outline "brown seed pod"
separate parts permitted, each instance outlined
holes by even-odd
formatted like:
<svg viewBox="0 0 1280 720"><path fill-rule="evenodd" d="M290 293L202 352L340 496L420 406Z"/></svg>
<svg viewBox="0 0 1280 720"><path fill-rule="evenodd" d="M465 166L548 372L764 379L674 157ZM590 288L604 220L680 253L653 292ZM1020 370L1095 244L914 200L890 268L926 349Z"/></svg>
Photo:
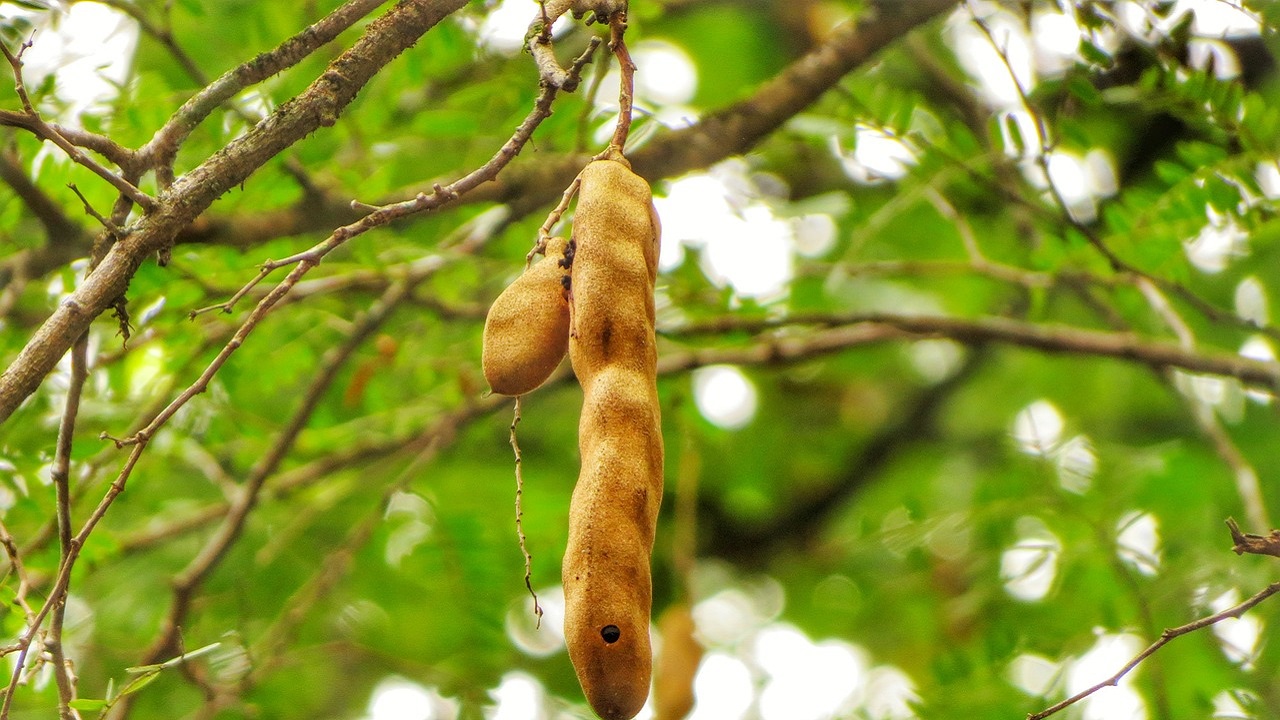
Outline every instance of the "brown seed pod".
<svg viewBox="0 0 1280 720"><path fill-rule="evenodd" d="M663 613L657 624L662 643L654 679L654 720L683 720L692 709L694 704L694 680L704 652L703 648L695 636L695 624L688 604L682 602L671 606Z"/></svg>
<svg viewBox="0 0 1280 720"><path fill-rule="evenodd" d="M483 333L482 368L493 392L513 396L528 393L542 384L557 367L567 351L569 328L567 240L558 237L547 240L545 257L533 265L507 287L494 302L487 315Z"/></svg>
<svg viewBox="0 0 1280 720"><path fill-rule="evenodd" d="M638 713L648 696L652 665L649 630L652 589L649 564L663 484L663 447L657 391L653 293L657 270L659 230L648 184L631 172L622 156L592 162L583 170L574 220L573 324L568 353L585 395L578 433L583 467L571 500L568 544L562 570L566 601L565 633L568 650L586 697L597 714L606 720L627 720Z"/></svg>

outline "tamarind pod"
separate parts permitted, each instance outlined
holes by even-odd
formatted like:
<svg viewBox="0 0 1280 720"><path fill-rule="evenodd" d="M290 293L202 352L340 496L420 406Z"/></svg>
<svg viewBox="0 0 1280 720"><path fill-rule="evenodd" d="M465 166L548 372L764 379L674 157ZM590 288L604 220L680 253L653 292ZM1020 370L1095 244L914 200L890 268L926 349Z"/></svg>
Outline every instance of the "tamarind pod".
<svg viewBox="0 0 1280 720"><path fill-rule="evenodd" d="M482 369L493 392L506 395L522 395L535 389L545 381L560 363L567 351L569 325L567 240L558 237L547 239L545 256L512 282L495 300L486 317L482 345Z"/></svg>
<svg viewBox="0 0 1280 720"><path fill-rule="evenodd" d="M689 605L682 602L669 607L657 622L662 643L654 678L654 720L683 720L694 707L694 681L704 650L694 635L695 626Z"/></svg>
<svg viewBox="0 0 1280 720"><path fill-rule="evenodd" d="M565 625L566 646L585 694L594 711L605 720L628 720L638 713L648 696L652 667L649 623L652 595L650 561L663 483L663 446L657 390L653 292L656 275L659 231L648 185L631 172L624 159L594 161L583 170L574 220L573 325L569 345L570 359L583 389L583 407L578 430L582 469L571 499L568 542L562 570L566 602Z"/></svg>

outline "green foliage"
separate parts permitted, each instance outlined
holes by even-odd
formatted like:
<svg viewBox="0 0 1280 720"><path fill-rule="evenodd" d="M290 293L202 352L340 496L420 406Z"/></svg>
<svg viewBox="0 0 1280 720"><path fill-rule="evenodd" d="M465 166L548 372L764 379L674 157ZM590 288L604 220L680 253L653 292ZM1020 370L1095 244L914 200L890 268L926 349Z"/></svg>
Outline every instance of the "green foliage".
<svg viewBox="0 0 1280 720"><path fill-rule="evenodd" d="M900 672L913 689L877 707L866 677L850 679L847 700L820 717L1020 717L1065 698L1073 667L1103 636L1130 636L1134 649L1268 585L1273 559L1231 554L1224 518L1252 526L1277 512L1274 389L1153 364L1142 350L1182 344L1185 357L1228 358L1277 343L1273 294L1280 293L1280 110L1275 69L1245 79L1194 59L1187 46L1207 42L1190 14L1175 18L1168 3L1147 3L1159 29L1124 26L1107 2L1016 4L970 3L890 41L805 108L791 108L746 156L692 171L728 199L694 208L722 224L701 234L691 216L664 216L669 252L683 239L683 259L658 278L659 358L688 360L660 377L668 487L654 555L655 614L690 593L710 652L740 663L759 690L773 683L755 649L766 631L795 632L858 658L864 672ZM549 612L533 651L517 629L531 621L515 524L509 404L486 397L479 361L484 308L514 276L562 188L530 184L527 197L497 205L492 184L441 212L421 213L353 239L312 271L145 447L122 492L78 551L62 637L82 717L365 717L380 682L403 677L448 700L458 717L483 717L512 676L535 679L547 717L589 716ZM347 221L346 206L410 198L484 165L528 113L540 88L530 54L485 47L476 36L493 3L472 2L375 76L339 120L271 159L183 233L166 266L146 261L128 283L131 341L105 316L89 333L90 366L70 455L72 532L91 518L133 451L106 438L128 438L195 381L285 269L278 270L227 313L192 311L225 302L268 261L304 252ZM159 32L143 34L117 97L72 119L65 75L27 78L33 99L46 115L138 149L201 87L323 17L339 4L195 0L126 4ZM635 0L628 44L660 40L683 50L697 76L696 91L667 105L641 97L635 154L718 112L756 113L754 92L828 37L833 16L876 24L881 3L730 3ZM4 127L4 161L32 180L73 231L62 231L13 180L0 195L0 356L8 366L84 275L96 226L68 184L105 214L117 191L23 129ZM65 361L0 429L0 520L24 567L8 566L0 591L0 633L18 639L51 590L61 561L51 469L71 371ZM523 516L533 587L553 611L577 460L579 389L567 375L522 400ZM1172 643L1142 665L1129 686L1152 717L1206 717L1229 695L1256 718L1277 706L1277 647L1257 639L1242 660L1205 629ZM994 100L966 57L985 41L970 12L997 28L1061 13L1078 23L1079 41L1012 100ZM368 27L363 24L216 110L182 145L174 171L188 173L306 88ZM590 94L600 57L499 179L504 183L600 150L597 131L613 128L610 85ZM976 336L977 322L994 318L1070 339L1081 329L1132 339L1135 352L1059 351ZM718 423L702 394L709 364L734 366L758 404L745 424ZM747 293L724 277L725 256L781 266L761 228L778 228L790 274L770 292ZM31 657L11 717L50 717L59 702L47 656ZM6 47L56 32L48 3L30 1L0 17ZM1211 43L1260 46L1274 65L1280 3L1246 2L1263 33ZM695 546L674 549L679 494L695 486ZM961 318L964 329L906 332L892 323L896 315ZM179 583L226 531L235 535L184 598ZM555 41L563 59L605 30L578 24ZM176 604L183 608L176 645L148 660ZM674 209L693 184L652 177L656 195ZM1051 667L1040 687L1016 675L1025 660ZM1266 631L1278 616L1267 602L1248 613ZM897 166L873 162L887 144L910 158ZM1078 198L1061 166L1092 177ZM1093 669L1096 682L1129 658L1118 653ZM707 153L695 139L664 153ZM679 576L685 552L698 559L692 577ZM164 199L153 175L139 187ZM1144 546L1126 528L1152 529ZM225 528L240 506L244 527Z"/></svg>

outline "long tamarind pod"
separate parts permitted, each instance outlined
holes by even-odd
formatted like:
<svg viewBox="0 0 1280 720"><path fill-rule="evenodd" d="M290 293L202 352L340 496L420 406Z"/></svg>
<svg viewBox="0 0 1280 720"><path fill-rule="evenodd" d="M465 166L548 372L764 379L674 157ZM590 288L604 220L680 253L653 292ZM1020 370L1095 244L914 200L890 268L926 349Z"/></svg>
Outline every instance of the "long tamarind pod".
<svg viewBox="0 0 1280 720"><path fill-rule="evenodd" d="M546 244L545 257L533 265L507 287L494 302L487 315L483 333L482 366L485 377L494 392L512 396L528 393L542 384L556 368L567 351L569 327L568 284L570 260L565 260L569 241L558 237L549 239Z"/></svg>
<svg viewBox="0 0 1280 720"><path fill-rule="evenodd" d="M652 666L649 626L652 594L650 560L663 483L663 447L657 391L653 293L657 267L659 230L648 184L631 172L624 159L595 160L583 170L574 222L573 315L569 355L585 395L578 433L582 467L571 501L568 543L562 571L566 602L565 633L569 654L587 698L595 712L606 720L626 720L638 714L648 696Z"/></svg>
<svg viewBox="0 0 1280 720"><path fill-rule="evenodd" d="M698 668L705 651L695 636L695 626L689 604L681 602L669 607L657 622L662 643L654 679L654 720L683 720L694 707L694 682Z"/></svg>

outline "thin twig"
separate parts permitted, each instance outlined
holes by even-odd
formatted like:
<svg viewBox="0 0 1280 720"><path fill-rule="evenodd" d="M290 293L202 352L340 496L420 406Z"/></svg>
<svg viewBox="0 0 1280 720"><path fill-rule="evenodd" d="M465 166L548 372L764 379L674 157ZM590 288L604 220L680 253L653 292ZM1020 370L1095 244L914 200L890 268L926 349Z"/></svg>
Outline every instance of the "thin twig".
<svg viewBox="0 0 1280 720"><path fill-rule="evenodd" d="M387 505L395 494L401 492L420 474L420 470L456 438L459 427L478 415L500 407L502 398L497 395L467 404L441 417L415 439L397 446L395 451L416 453L393 481L386 485L373 512L351 530L341 547L330 554L316 574L283 604L285 610L280 619L264 632L258 661L247 683L254 684L279 662L279 656L313 608L346 573L357 550L366 544L385 517Z"/></svg>
<svg viewBox="0 0 1280 720"><path fill-rule="evenodd" d="M1158 650L1176 638L1218 623L1229 618L1239 618L1246 612L1273 595L1280 592L1280 582L1275 582L1242 603L1222 611L1181 626L1164 630L1159 638L1131 660L1112 676L1042 711L1028 715L1026 720L1042 720L1074 704L1108 686L1116 686L1121 679Z"/></svg>
<svg viewBox="0 0 1280 720"><path fill-rule="evenodd" d="M509 427L509 440L514 456L514 471L516 483L515 496L515 525L520 549L524 559L524 580L526 587L532 598L534 613L537 619L535 627L539 627L543 612L531 583L531 570L532 557L527 548L527 539L523 529L523 514L522 499L524 482L522 475L522 456L517 438L517 427L521 419L521 398L517 396L514 403L513 418Z"/></svg>
<svg viewBox="0 0 1280 720"><path fill-rule="evenodd" d="M66 403L60 423L51 476L55 488L58 532L61 562L65 563L71 552L72 528L71 510L70 471L74 434L80 401L87 376L87 356L88 336L86 332L73 346L71 357L71 374ZM54 598L56 605L52 613L49 634L44 643L52 656L56 683L59 691L59 713L62 720L79 716L69 705L75 697L75 689L63 648L63 631L68 588L63 588L62 598Z"/></svg>
<svg viewBox="0 0 1280 720"><path fill-rule="evenodd" d="M416 213L436 209L456 200L459 196L493 177L514 158L541 122L550 115L552 102L557 92L555 88L544 87L539 95L534 108L517 129L515 133L486 164L446 187L437 186L431 195L421 194L415 199L383 207L353 224L338 228L328 238L307 251L280 261L271 261L265 264L257 277L238 292L230 303L242 297L268 273L277 268L296 262L294 269L262 299L230 340L210 363L198 379L177 397L145 427L130 437L116 440L118 446L143 446L181 407L206 389L212 378L280 300L313 268L330 252L352 238L397 219ZM582 64L594 49L594 44L581 56ZM230 304L222 308L229 311Z"/></svg>
<svg viewBox="0 0 1280 720"><path fill-rule="evenodd" d="M141 664L151 664L178 651L182 627L197 589L219 564L239 537L253 508L257 505L264 482L274 474L288 454L340 371L355 352L391 315L409 294L409 287L402 283L393 286L377 301L357 324L345 342L331 351L322 363L320 369L302 395L303 400L270 446L251 470L230 506L219 527L200 551L172 581L173 599L160 636Z"/></svg>
<svg viewBox="0 0 1280 720"><path fill-rule="evenodd" d="M581 174L579 173L564 191L558 204L548 215L538 232L538 238L534 248L526 255L526 267L532 262L533 257L537 254L545 252L546 242L550 237L550 233L553 227L558 223L579 189L581 182Z"/></svg>
<svg viewBox="0 0 1280 720"><path fill-rule="evenodd" d="M121 229L112 221L95 210L84 195L74 183L68 183L67 187L81 200L85 213L99 222L113 237L118 238L122 235Z"/></svg>
<svg viewBox="0 0 1280 720"><path fill-rule="evenodd" d="M487 163L446 186L435 185L431 193L420 193L413 199L378 207L360 220L333 231L328 238L305 251L279 260L270 260L263 264L258 276L239 291L228 302L196 311L203 312L218 309L229 312L236 302L243 297L268 274L279 268L296 264L294 271L276 287L282 297L304 275L328 254L351 239L390 222L418 213L435 210L454 202L464 194L495 177L519 152L528 141L537 127L551 114L551 106L558 91L555 87L543 86L533 108L513 134ZM588 61L600 41L595 39L574 63L573 71L578 74Z"/></svg>
<svg viewBox="0 0 1280 720"><path fill-rule="evenodd" d="M104 167L85 154L56 129L43 120L31 101L26 89L22 74L23 63L20 56L31 46L31 41L24 42L16 54L11 51L5 43L0 42L0 50L10 65L15 81L15 89L22 104L29 128L40 138L52 142L66 153L71 159L105 180L122 193L148 211L155 209L156 201L120 176Z"/></svg>

